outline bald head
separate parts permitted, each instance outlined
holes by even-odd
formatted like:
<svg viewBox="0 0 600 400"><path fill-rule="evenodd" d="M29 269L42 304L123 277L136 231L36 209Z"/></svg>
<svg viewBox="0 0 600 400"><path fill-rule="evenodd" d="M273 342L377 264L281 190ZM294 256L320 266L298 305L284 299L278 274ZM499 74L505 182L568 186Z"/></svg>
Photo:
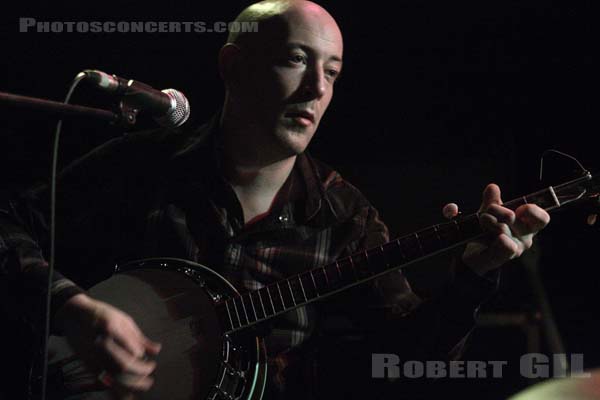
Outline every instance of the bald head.
<svg viewBox="0 0 600 400"><path fill-rule="evenodd" d="M264 0L248 7L239 14L235 21L240 26L247 22L259 24L258 32L230 32L226 42L240 46L249 46L253 47L273 41L273 35L280 35L291 24L303 26L304 25L319 26L323 28L317 33L329 40L342 43L342 34L334 18L321 6L313 2L305 0Z"/></svg>
<svg viewBox="0 0 600 400"><path fill-rule="evenodd" d="M335 81L342 68L343 45L341 32L333 17L319 5L305 0L267 0L250 6L239 15L236 21L258 23L258 32L232 33L219 54L219 68L226 85L226 93L222 120L226 130L244 132L243 136L239 135L236 143L245 143L245 149L253 148L260 149L261 156L269 152L269 159L280 159L301 153L309 143L332 98Z"/></svg>

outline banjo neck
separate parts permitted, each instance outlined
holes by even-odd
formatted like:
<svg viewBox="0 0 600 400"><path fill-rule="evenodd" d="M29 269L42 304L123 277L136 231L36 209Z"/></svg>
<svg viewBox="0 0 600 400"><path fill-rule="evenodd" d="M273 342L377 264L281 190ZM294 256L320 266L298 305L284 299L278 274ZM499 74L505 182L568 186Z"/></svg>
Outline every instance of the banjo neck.
<svg viewBox="0 0 600 400"><path fill-rule="evenodd" d="M217 313L226 333L233 333L310 303L317 301L379 277L385 274L446 251L476 239L484 235L479 223L480 212L435 225L395 239L384 244L359 252L326 265L294 275L256 290L246 292L229 298L217 304ZM572 202L589 196L588 187L593 176L588 172L583 176L556 186L552 186L502 204L513 211L523 204L535 204L547 211L551 211Z"/></svg>

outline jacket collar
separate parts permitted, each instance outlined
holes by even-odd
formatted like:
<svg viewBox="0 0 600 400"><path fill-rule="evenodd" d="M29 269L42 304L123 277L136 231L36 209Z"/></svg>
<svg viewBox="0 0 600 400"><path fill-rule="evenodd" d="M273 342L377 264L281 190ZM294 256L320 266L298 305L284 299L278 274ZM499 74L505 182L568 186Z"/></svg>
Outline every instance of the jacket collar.
<svg viewBox="0 0 600 400"><path fill-rule="evenodd" d="M336 171L312 158L307 151L297 156L295 167L300 173L296 175L301 178L305 190L302 195L304 204L304 215L305 223L316 219L329 222L330 218L339 219L328 197L327 192L332 185L341 181L341 177ZM183 166L185 172L200 169L209 172L215 176L207 177L211 182L222 177L220 163L220 123L221 112L218 112L206 123L192 130L192 134L182 148L175 153L172 158L179 172Z"/></svg>

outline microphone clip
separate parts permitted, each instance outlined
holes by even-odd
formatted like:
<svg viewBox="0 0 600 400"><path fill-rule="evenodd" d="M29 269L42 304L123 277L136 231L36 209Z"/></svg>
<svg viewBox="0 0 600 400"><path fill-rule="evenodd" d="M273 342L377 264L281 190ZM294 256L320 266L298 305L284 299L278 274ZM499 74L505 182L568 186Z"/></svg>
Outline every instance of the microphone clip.
<svg viewBox="0 0 600 400"><path fill-rule="evenodd" d="M115 124L125 128L134 126L137 121L137 116L139 112L139 108L138 108L133 105L124 97L119 103L117 112L119 117Z"/></svg>

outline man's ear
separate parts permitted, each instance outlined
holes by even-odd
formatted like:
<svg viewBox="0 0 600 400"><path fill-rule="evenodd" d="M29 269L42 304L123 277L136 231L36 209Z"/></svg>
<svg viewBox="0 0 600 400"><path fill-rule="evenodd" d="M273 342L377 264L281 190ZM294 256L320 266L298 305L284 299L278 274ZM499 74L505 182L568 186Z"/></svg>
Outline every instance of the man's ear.
<svg viewBox="0 0 600 400"><path fill-rule="evenodd" d="M227 88L239 81L240 47L232 43L227 43L220 49L218 62L220 75L224 82Z"/></svg>

